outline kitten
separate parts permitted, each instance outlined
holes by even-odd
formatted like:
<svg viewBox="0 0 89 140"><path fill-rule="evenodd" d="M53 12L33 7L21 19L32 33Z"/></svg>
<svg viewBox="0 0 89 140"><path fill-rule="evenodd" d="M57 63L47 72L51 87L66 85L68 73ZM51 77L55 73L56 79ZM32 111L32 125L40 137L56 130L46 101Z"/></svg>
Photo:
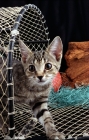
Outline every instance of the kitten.
<svg viewBox="0 0 89 140"><path fill-rule="evenodd" d="M64 139L64 135L58 132L55 127L53 120L47 106L49 92L52 87L51 83L53 78L59 70L61 64L62 54L63 48L61 39L57 36L58 37L55 37L51 44L50 44L46 50L47 51L41 50L42 51L33 52L24 44L22 40L19 40L19 45L21 53L21 61L13 60L13 71L14 89L14 98L15 102L22 103L24 103L29 104L35 116L43 126L46 132L46 135L51 139L60 139L60 140Z"/></svg>

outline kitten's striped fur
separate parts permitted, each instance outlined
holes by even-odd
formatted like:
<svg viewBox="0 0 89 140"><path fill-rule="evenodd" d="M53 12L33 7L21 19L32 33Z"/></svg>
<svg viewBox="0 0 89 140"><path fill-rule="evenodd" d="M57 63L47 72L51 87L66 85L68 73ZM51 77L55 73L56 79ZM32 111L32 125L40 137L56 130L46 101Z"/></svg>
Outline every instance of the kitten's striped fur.
<svg viewBox="0 0 89 140"><path fill-rule="evenodd" d="M46 50L46 51L33 52L22 42L24 41L19 40L19 45L21 52L22 58L21 62L16 60L13 60L13 70L14 88L15 102L22 103L26 103L30 105L35 116L43 126L46 132L46 135L51 139L57 139L59 138L60 140L64 139L64 136L56 130L53 120L47 106L48 98L49 93L51 88L51 83L53 78L58 71L60 67L61 63L62 53L62 48L63 50L62 43L60 37L56 37L48 47Z"/></svg>

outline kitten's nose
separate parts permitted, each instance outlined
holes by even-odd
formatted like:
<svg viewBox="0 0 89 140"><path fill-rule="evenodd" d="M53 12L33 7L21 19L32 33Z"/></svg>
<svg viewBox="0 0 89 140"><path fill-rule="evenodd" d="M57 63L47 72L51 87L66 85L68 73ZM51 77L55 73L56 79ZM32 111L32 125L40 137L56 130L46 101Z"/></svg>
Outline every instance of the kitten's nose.
<svg viewBox="0 0 89 140"><path fill-rule="evenodd" d="M42 80L43 76L37 76L40 81Z"/></svg>

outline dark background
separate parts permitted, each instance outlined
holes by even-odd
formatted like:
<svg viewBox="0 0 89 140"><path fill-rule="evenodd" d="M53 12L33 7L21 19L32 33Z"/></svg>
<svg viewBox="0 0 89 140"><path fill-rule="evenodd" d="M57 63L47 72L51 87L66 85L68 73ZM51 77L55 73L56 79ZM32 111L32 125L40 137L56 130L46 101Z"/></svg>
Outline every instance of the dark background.
<svg viewBox="0 0 89 140"><path fill-rule="evenodd" d="M89 0L0 0L0 7L6 7L23 6L26 4L35 4L42 12L46 20L49 31L50 42L56 36L60 36L63 42L64 47L64 51L63 54L65 54L68 48L68 42L73 41L89 41ZM61 71L64 71L66 68L66 64L64 58L63 59L62 64Z"/></svg>

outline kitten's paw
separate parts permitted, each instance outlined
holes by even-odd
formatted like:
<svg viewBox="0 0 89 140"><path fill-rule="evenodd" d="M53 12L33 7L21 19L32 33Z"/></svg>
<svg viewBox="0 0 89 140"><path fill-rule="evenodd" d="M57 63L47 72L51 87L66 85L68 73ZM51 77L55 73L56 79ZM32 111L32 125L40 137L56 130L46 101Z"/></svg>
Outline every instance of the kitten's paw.
<svg viewBox="0 0 89 140"><path fill-rule="evenodd" d="M13 139L9 136L7 134L4 138L4 140L11 140Z"/></svg>
<svg viewBox="0 0 89 140"><path fill-rule="evenodd" d="M47 124L46 129L46 134L49 138L51 140L65 140L65 135L62 133L58 132L58 131L53 124L49 125L51 124Z"/></svg>
<svg viewBox="0 0 89 140"><path fill-rule="evenodd" d="M51 135L50 134L50 138L49 136L50 140L65 140L65 135L62 133L57 132Z"/></svg>
<svg viewBox="0 0 89 140"><path fill-rule="evenodd" d="M19 135L23 135L26 136L31 134L31 130L33 129L37 122L37 119L32 117L31 119L30 117L30 119L27 123L22 129L19 134Z"/></svg>
<svg viewBox="0 0 89 140"><path fill-rule="evenodd" d="M25 137L23 136L13 136L11 139L11 137L6 135L4 138L4 140L25 140Z"/></svg>

